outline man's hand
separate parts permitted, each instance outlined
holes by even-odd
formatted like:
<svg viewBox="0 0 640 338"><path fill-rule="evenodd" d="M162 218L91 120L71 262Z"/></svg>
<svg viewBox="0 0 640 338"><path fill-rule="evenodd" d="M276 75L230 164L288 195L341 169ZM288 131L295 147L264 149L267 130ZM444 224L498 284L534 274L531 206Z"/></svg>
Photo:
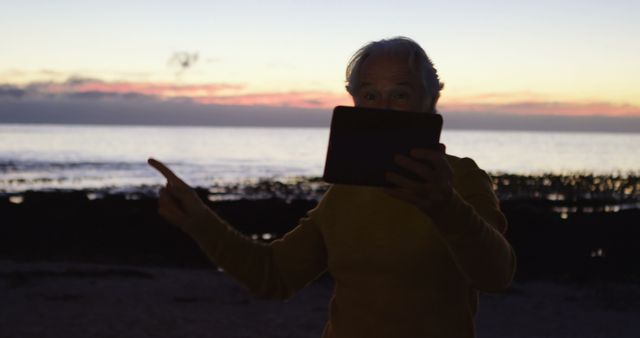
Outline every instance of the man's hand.
<svg viewBox="0 0 640 338"><path fill-rule="evenodd" d="M425 149L427 148L412 149L410 153L411 157L399 155L394 159L395 163L400 167L416 175L419 180L411 179L394 172L387 172L386 177L387 181L397 186L397 188L389 188L384 191L389 195L415 205L419 209L428 215L433 217L452 198L453 192L453 173L451 168L445 158L445 148L444 144L440 144L439 150Z"/></svg>
<svg viewBox="0 0 640 338"><path fill-rule="evenodd" d="M166 186L159 190L158 212L161 216L171 223L177 226L190 235L196 234L206 223L206 219L214 213L207 207L192 188L175 174L169 168L159 161L150 158L147 163L160 172L167 180Z"/></svg>

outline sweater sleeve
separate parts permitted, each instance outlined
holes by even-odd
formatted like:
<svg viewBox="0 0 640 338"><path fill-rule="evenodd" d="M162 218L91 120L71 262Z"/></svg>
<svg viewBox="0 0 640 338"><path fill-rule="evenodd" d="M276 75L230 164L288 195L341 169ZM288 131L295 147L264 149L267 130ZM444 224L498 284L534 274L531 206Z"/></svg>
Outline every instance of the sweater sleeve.
<svg viewBox="0 0 640 338"><path fill-rule="evenodd" d="M491 178L470 159L465 158L460 160L459 172L455 176L455 185L454 192L450 201L438 214L432 217L452 255L456 264L469 283L480 291L494 291L504 289L511 283L515 270L515 254L511 246L503 235L506 231L507 225L506 219L500 210L498 201L493 191Z"/></svg>
<svg viewBox="0 0 640 338"><path fill-rule="evenodd" d="M201 233L192 236L201 248L213 262L259 297L268 298L285 299L290 297L297 291L317 278L326 270L327 264L325 244L317 223L324 206L322 200L318 206L307 213L306 217L302 218L298 226L279 239L267 244L256 241L240 233L212 212L207 222L208 226Z"/></svg>

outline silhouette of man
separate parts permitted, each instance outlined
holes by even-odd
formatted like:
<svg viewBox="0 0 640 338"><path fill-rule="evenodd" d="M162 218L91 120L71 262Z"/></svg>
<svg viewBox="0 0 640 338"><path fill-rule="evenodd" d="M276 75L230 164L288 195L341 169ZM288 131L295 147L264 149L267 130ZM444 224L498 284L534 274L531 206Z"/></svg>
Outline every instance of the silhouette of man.
<svg viewBox="0 0 640 338"><path fill-rule="evenodd" d="M149 163L167 178L167 185L159 191L159 213L192 237L212 260L257 295L273 298L288 298L327 270L334 279L335 286L323 337L473 337L478 291L494 291L506 288L511 282L515 269L515 254L503 235L507 225L493 190L490 177L469 158L459 158L445 153L445 145L440 145L440 150L413 149L408 156L398 155L394 160L398 166L415 174L419 179L407 177L398 172L389 172L385 178L396 187L383 188L343 185L332 185L315 208L308 212L295 229L269 244L255 242L237 232L207 207L190 187L160 162L150 159ZM347 88L356 106L434 113L442 87L435 69L423 49L411 39L401 37L368 43L353 56L347 68Z"/></svg>

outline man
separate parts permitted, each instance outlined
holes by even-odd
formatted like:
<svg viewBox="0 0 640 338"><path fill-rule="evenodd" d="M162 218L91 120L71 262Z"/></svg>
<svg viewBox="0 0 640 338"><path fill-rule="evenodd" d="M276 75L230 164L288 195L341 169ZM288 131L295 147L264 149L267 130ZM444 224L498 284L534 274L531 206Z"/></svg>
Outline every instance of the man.
<svg viewBox="0 0 640 338"><path fill-rule="evenodd" d="M515 258L512 248L502 235L506 229L506 221L499 209L490 178L470 159L446 155L442 144L439 151L413 148L409 156L396 156L397 165L417 175L420 179L410 179L396 172L388 172L387 178L397 189L341 185L332 185L318 204L297 227L282 238L269 244L257 243L241 235L205 206L192 189L161 163L152 159L148 161L167 178L167 186L160 190L159 211L162 216L188 233L213 261L255 293L264 297L287 298L326 271L335 279L335 288L323 337L473 337L478 292L505 289L511 282L515 269ZM419 45L406 37L371 42L356 53L347 68L347 88L356 106L434 113L442 86L430 60Z"/></svg>

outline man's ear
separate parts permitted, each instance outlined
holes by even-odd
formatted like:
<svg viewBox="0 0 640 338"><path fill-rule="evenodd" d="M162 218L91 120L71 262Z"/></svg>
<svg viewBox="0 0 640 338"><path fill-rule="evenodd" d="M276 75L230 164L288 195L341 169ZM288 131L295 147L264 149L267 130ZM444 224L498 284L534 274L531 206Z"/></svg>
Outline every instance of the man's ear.
<svg viewBox="0 0 640 338"><path fill-rule="evenodd" d="M355 95L351 92L348 86L345 87L351 98L354 106L358 105L357 104Z"/></svg>
<svg viewBox="0 0 640 338"><path fill-rule="evenodd" d="M432 101L431 111L434 113L436 112L436 106L439 98L439 94L437 95L436 95L434 99Z"/></svg>
<svg viewBox="0 0 640 338"><path fill-rule="evenodd" d="M347 92L350 96L353 102L353 105L356 106L356 100L354 95L351 91L350 87L349 86L345 86L345 88Z"/></svg>
<svg viewBox="0 0 640 338"><path fill-rule="evenodd" d="M425 101L424 106L426 112L435 113L436 113L436 107L438 100L440 96L438 92L435 97L430 97L432 96L427 97Z"/></svg>

